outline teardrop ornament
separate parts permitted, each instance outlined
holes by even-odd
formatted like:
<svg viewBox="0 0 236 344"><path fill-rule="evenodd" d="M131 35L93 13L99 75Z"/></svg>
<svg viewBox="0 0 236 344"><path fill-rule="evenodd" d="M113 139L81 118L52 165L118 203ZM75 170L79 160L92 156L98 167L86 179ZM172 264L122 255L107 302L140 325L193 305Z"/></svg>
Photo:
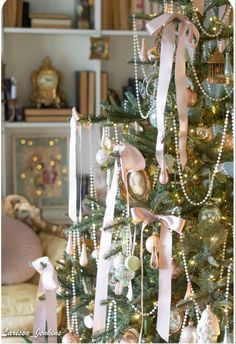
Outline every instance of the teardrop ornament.
<svg viewBox="0 0 236 344"><path fill-rule="evenodd" d="M163 162L160 173L159 180L162 185L163 183L163 185L168 183L169 179L167 169L165 160L163 160Z"/></svg>
<svg viewBox="0 0 236 344"><path fill-rule="evenodd" d="M72 235L70 234L69 233L68 238L66 249L66 253L71 256L73 255L73 244Z"/></svg>
<svg viewBox="0 0 236 344"><path fill-rule="evenodd" d="M158 252L157 247L153 247L152 250L150 261L150 267L153 269L158 269L158 254L157 254Z"/></svg>
<svg viewBox="0 0 236 344"><path fill-rule="evenodd" d="M88 258L87 254L86 243L83 243L82 246L81 255L79 261L80 265L83 267L87 266L88 264Z"/></svg>
<svg viewBox="0 0 236 344"><path fill-rule="evenodd" d="M146 40L143 38L142 40L140 53L139 56L139 57L142 62L146 62L148 60L147 49Z"/></svg>

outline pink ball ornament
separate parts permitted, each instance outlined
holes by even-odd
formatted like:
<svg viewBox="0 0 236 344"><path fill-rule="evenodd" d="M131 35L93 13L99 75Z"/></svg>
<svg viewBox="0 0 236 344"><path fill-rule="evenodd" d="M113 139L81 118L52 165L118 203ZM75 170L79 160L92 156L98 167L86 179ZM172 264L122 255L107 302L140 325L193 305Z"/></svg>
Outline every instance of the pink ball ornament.
<svg viewBox="0 0 236 344"><path fill-rule="evenodd" d="M79 343L80 343L80 339L79 336L78 336L74 333L70 332L72 333L68 333L63 336L62 341L63 344Z"/></svg>

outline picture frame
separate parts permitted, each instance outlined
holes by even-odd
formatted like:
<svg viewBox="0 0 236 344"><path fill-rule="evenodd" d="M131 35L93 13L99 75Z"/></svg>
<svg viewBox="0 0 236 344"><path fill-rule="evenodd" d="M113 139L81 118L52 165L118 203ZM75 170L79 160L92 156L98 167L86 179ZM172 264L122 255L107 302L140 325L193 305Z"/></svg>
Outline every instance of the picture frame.
<svg viewBox="0 0 236 344"><path fill-rule="evenodd" d="M109 50L110 38L108 37L90 37L90 59L107 60L109 60Z"/></svg>
<svg viewBox="0 0 236 344"><path fill-rule="evenodd" d="M15 194L19 194L28 198L30 202L44 209L56 209L61 208L65 209L68 203L68 136L55 134L56 135L40 135L19 134L12 137L13 161L13 190Z"/></svg>

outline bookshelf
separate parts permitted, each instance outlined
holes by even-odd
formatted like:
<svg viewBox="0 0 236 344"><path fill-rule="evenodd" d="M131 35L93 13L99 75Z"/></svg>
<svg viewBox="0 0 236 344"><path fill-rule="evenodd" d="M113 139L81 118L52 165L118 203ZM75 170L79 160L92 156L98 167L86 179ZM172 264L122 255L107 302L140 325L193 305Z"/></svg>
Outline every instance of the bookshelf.
<svg viewBox="0 0 236 344"><path fill-rule="evenodd" d="M133 66L127 63L132 57L132 31L128 30L103 30L101 21L102 13L101 8L102 0L95 0L95 8L94 29L56 29L36 28L8 27L2 28L2 51L3 61L6 65L6 77L15 76L18 81L18 89L19 103L21 107L29 105L29 97L31 85L30 80L31 73L41 65L42 61L45 56L50 56L54 67L63 73L63 83L62 87L70 107L74 106L75 102L75 71L80 70L87 70L94 71L96 75L96 102L95 106L97 116L100 111L101 87L101 71L108 71L109 79L109 87L117 91L120 97L122 93L122 86L126 85L129 77L133 77ZM69 123L50 123L4 122L2 117L2 167L2 196L13 192L12 173L12 162L11 158L12 146L12 138L14 134L23 135L33 133L40 136L42 132L51 134L64 133L69 136ZM58 12L72 14L74 11L75 0L28 0L30 4L32 12L43 13L49 13ZM90 48L90 37L106 37L110 37L110 59L107 61L93 60L89 60ZM99 130L95 130L93 138L94 144L94 156L100 144L100 138ZM87 156L87 145L82 150L82 155ZM148 36L147 31L140 31L140 36ZM88 173L88 166L85 166L85 173Z"/></svg>

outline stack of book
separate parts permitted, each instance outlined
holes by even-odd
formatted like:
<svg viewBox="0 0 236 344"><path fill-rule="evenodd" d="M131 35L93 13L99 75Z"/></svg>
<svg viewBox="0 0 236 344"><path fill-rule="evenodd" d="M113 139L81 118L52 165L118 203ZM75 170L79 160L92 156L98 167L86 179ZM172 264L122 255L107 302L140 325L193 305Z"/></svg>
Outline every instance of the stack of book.
<svg viewBox="0 0 236 344"><path fill-rule="evenodd" d="M53 108L25 108L24 111L25 121L28 122L68 122L71 116L72 111L71 108L63 108L59 109Z"/></svg>
<svg viewBox="0 0 236 344"><path fill-rule="evenodd" d="M149 0L102 0L102 28L105 30L130 30L132 25L128 17L134 14L139 14L146 13L144 14L156 13L160 13L162 10L157 2ZM144 19L137 19L136 22L138 30L144 30Z"/></svg>
<svg viewBox="0 0 236 344"><path fill-rule="evenodd" d="M95 115L96 94L95 93L96 75L94 71L75 71L76 87L76 107L80 114L85 115ZM105 72L101 72L101 100L106 101L108 97L108 74Z"/></svg>
<svg viewBox="0 0 236 344"><path fill-rule="evenodd" d="M8 0L4 3L3 10L3 26L6 27L30 27L30 23L29 12L30 5L29 2L21 0Z"/></svg>
<svg viewBox="0 0 236 344"><path fill-rule="evenodd" d="M72 21L70 16L66 14L48 13L30 13L31 25L32 28L55 28L70 29L72 26Z"/></svg>

